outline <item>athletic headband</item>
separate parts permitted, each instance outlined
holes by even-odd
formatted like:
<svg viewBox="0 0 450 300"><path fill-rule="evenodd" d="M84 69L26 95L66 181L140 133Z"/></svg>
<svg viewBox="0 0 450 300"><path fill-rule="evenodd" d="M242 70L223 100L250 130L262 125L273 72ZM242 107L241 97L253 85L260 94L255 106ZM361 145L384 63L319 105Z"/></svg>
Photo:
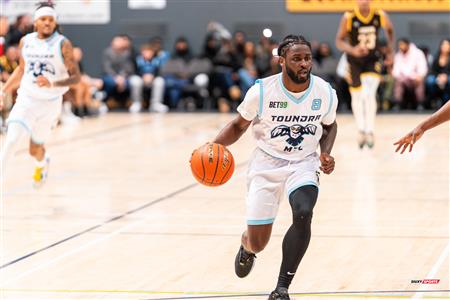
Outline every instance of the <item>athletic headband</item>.
<svg viewBox="0 0 450 300"><path fill-rule="evenodd" d="M55 10L53 8L46 6L47 7L42 7L36 10L34 14L34 21L35 21L44 16L52 16L55 20L57 19L57 15Z"/></svg>

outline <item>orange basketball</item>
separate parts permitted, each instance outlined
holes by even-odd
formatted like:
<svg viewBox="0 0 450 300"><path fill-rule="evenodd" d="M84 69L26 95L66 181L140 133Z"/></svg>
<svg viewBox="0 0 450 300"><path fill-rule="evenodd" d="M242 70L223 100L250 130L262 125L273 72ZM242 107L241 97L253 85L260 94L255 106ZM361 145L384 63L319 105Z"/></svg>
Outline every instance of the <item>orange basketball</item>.
<svg viewBox="0 0 450 300"><path fill-rule="evenodd" d="M234 171L234 159L230 151L221 144L213 143L208 143L195 150L192 154L190 162L191 170L193 175L197 181L207 186L218 186L227 182L231 177Z"/></svg>

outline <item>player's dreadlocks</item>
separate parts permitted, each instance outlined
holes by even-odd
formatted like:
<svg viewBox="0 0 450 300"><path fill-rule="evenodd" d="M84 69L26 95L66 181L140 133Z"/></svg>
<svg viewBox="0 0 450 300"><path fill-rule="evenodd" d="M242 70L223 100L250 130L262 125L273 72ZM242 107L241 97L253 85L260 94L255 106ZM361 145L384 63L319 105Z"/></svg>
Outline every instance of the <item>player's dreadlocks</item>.
<svg viewBox="0 0 450 300"><path fill-rule="evenodd" d="M285 56L286 53L288 49L292 46L296 44L300 44L307 45L311 50L311 45L309 41L308 41L301 35L287 35L280 44L277 51L279 57L280 56Z"/></svg>

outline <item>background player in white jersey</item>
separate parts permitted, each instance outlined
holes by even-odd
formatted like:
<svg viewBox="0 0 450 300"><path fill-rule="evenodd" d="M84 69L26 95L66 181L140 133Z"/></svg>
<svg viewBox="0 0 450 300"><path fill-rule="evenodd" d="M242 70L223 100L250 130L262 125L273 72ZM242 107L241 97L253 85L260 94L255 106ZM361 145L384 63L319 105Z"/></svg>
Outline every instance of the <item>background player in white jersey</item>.
<svg viewBox="0 0 450 300"><path fill-rule="evenodd" d="M409 152L411 152L414 144L422 137L425 132L447 121L450 121L450 100L448 100L447 103L436 112L432 115L423 121L415 128L410 132L393 144L397 146L396 151L397 153L401 148L401 153L402 155L409 146Z"/></svg>
<svg viewBox="0 0 450 300"><path fill-rule="evenodd" d="M247 218L247 230L242 234L241 245L235 261L235 271L238 277L246 277L254 265L255 254L263 250L270 238L274 220L277 214L279 204L284 193L288 195L293 215L293 221L284 238L282 247L283 255L277 286L268 299L289 300L288 288L310 241L312 212L317 199L319 182L318 177L319 169L329 175L335 168L334 158L330 155L337 132L336 115L337 99L336 94L329 84L317 76L311 75L312 61L311 44L301 36L288 35L280 45L278 51L282 73L259 80L247 93L244 100L238 108L239 115L221 130L214 142L228 146L237 141L251 124L257 145L248 169ZM321 155L316 153L319 144Z"/></svg>
<svg viewBox="0 0 450 300"><path fill-rule="evenodd" d="M35 186L39 186L46 180L49 160L44 145L61 111L62 95L68 90L69 86L79 82L80 76L78 65L73 58L73 48L71 42L57 31L57 15L52 5L46 2L41 2L34 14L35 31L23 37L20 43L21 55L19 67L13 73L1 90L0 97L0 110L3 105L3 98L20 80L20 85L16 102L7 121L8 129L1 158L3 168L8 159L14 152L15 147L23 136L30 135L29 153L35 158L36 164L35 172L33 177Z"/></svg>
<svg viewBox="0 0 450 300"><path fill-rule="evenodd" d="M358 142L360 149L366 145L371 149L374 145L374 136L375 118L377 110L376 93L380 81L381 61L381 55L379 49L379 28L384 29L388 39L388 43L389 55L392 56L394 41L394 32L392 24L385 12L374 9L370 4L372 0L356 0L357 6L353 11L346 12L342 18L336 37L336 44L337 48L346 53L350 71L349 82L352 101L351 103L353 112L359 132Z"/></svg>

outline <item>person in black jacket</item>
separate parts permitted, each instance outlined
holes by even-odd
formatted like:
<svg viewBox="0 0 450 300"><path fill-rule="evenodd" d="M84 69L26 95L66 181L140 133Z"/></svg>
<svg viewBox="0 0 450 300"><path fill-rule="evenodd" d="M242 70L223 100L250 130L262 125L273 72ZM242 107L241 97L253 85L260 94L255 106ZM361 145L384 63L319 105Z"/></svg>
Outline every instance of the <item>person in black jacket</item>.
<svg viewBox="0 0 450 300"><path fill-rule="evenodd" d="M443 39L440 44L438 52L433 61L430 71L430 73L427 77L426 82L427 90L430 96L431 100L438 99L438 106L442 106L443 102L450 98L450 39Z"/></svg>

